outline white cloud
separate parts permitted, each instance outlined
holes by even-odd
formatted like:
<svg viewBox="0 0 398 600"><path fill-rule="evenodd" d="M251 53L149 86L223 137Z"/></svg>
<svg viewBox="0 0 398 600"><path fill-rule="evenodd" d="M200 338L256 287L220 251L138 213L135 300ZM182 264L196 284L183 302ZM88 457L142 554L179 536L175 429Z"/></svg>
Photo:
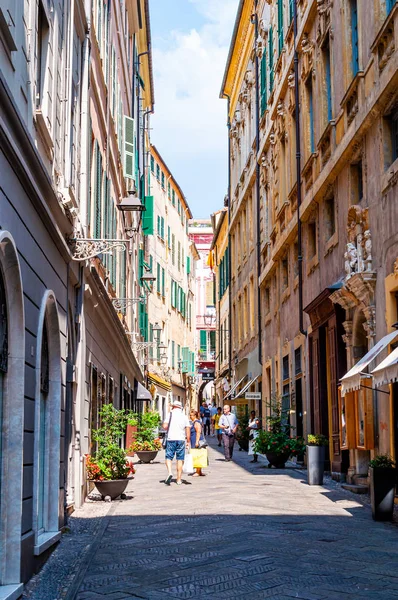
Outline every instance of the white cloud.
<svg viewBox="0 0 398 600"><path fill-rule="evenodd" d="M200 28L187 31L176 30L168 32L166 40L162 35L162 51L154 46L153 55L155 78L155 114L152 120L152 139L178 179L181 159L185 165L187 159L203 164L205 158L214 157L215 168L219 169L221 159L227 160L227 141L226 118L227 102L219 99L219 95L237 8L238 0L189 0L206 21ZM203 179L204 174L193 172L192 177ZM186 194L191 195L190 189L185 189ZM210 179L217 174L208 173ZM198 186L198 179L193 185Z"/></svg>

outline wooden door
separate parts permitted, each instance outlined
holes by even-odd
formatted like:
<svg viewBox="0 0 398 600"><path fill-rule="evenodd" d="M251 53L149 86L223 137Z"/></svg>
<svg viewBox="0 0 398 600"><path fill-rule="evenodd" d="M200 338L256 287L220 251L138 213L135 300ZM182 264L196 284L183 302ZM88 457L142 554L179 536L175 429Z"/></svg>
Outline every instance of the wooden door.
<svg viewBox="0 0 398 600"><path fill-rule="evenodd" d="M337 472L341 472L340 430L339 421L339 410L337 386L337 337L336 316L334 315L328 322L328 344L329 354L328 358L329 368L329 402L331 409L332 426L331 431L332 437L331 441L332 447L332 471Z"/></svg>

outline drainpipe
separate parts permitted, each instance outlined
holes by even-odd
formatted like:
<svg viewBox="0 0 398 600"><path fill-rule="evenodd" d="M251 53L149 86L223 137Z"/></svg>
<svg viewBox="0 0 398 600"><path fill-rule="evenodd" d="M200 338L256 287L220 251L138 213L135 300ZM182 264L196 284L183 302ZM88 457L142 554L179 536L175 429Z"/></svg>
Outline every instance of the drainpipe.
<svg viewBox="0 0 398 600"><path fill-rule="evenodd" d="M261 273L261 242L260 219L260 168L258 155L260 148L260 117L259 113L260 109L259 94L259 62L256 50L256 42L258 38L258 16L257 12L258 4L258 0L255 0L255 7L254 21L255 29L255 40L254 44L255 48L255 84L256 100L255 104L256 112L256 214L256 231L257 239L256 243L257 249L257 282L259 281ZM262 323L261 300L261 289L257 283L257 292L258 314L257 324L258 328L258 360L260 365L262 365Z"/></svg>
<svg viewBox="0 0 398 600"><path fill-rule="evenodd" d="M231 127L230 114L230 96L226 95L227 99L227 118L228 140L228 194L227 192L228 200L228 247L229 251L228 270L228 278L229 282L228 289L229 304L228 319L228 329L229 333L228 342L228 352L229 374L230 380L232 377L232 284L231 280L232 272L232 252L230 228L231 206L231 161L230 157L231 151L231 144L230 131Z"/></svg>
<svg viewBox="0 0 398 600"><path fill-rule="evenodd" d="M308 332L304 329L303 316L303 274L302 237L302 225L300 215L300 209L302 200L301 187L301 173L300 126L299 95L299 76L298 72L299 62L297 47L297 0L294 0L294 64L295 86L295 110L296 132L296 143L297 197L297 211L298 233L298 266L299 288L298 292L299 298L299 329L300 333L306 336Z"/></svg>
<svg viewBox="0 0 398 600"><path fill-rule="evenodd" d="M89 172L89 155L91 140L89 106L89 93L90 45L90 26L88 21L88 26L83 44L82 84L81 91L82 95L81 106L81 127L82 131L81 142L81 154L83 158L81 167L80 182L80 220L84 236L87 237L87 208L89 200L89 183L90 179Z"/></svg>

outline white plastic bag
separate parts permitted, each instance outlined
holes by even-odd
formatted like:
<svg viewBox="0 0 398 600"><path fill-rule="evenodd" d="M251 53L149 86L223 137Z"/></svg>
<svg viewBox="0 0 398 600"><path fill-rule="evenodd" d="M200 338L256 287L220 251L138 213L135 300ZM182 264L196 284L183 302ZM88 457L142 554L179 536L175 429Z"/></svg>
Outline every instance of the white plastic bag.
<svg viewBox="0 0 398 600"><path fill-rule="evenodd" d="M191 454L190 453L186 453L183 465L183 473L187 474L191 474L195 472L195 470L193 466L193 459Z"/></svg>

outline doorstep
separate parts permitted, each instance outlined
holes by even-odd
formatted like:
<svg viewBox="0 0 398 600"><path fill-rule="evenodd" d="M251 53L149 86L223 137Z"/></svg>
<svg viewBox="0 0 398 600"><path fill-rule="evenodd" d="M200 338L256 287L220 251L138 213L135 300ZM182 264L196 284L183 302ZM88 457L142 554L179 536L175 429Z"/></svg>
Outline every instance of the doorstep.
<svg viewBox="0 0 398 600"><path fill-rule="evenodd" d="M341 487L346 490L356 494L368 494L369 490L368 486L359 484L342 484Z"/></svg>
<svg viewBox="0 0 398 600"><path fill-rule="evenodd" d="M21 583L15 584L0 586L0 600L16 600L22 596L24 585Z"/></svg>

